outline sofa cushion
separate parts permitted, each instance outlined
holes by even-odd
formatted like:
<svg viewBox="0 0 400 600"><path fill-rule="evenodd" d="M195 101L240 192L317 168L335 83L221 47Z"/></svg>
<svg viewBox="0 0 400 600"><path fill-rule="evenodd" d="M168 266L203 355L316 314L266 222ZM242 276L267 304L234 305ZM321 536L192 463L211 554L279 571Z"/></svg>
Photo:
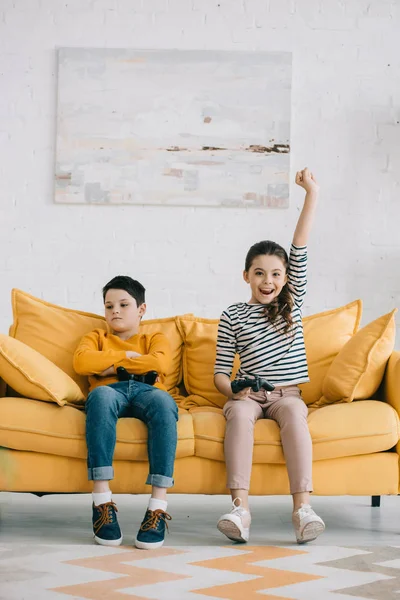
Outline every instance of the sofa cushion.
<svg viewBox="0 0 400 600"><path fill-rule="evenodd" d="M310 412L308 422L313 444L313 461L373 453L388 450L396 444L400 434L399 418L395 410L387 404L373 400L327 406ZM226 422L221 409L216 413L214 408L212 413L205 407L190 409L193 420L195 443L195 455L201 457L220 461L224 461L224 439ZM259 419L255 425L253 463L285 463L281 444L279 427L275 421L268 419Z"/></svg>
<svg viewBox="0 0 400 600"><path fill-rule="evenodd" d="M320 460L380 452L393 448L400 435L400 426L398 414L391 406L383 402L375 400L363 400L348 404L336 404L324 407L310 412L308 419L308 423L313 443L315 460Z"/></svg>
<svg viewBox="0 0 400 600"><path fill-rule="evenodd" d="M303 399L306 404L312 404L321 398L323 381L328 370L336 355L358 330L362 312L362 303L360 299L341 307L309 316L303 319L304 336L309 373L310 382L300 385Z"/></svg>
<svg viewBox="0 0 400 600"><path fill-rule="evenodd" d="M60 407L55 404L40 402L31 399L10 397L2 397L0 401L0 445L8 448L75 458L85 459L87 454L85 435L85 412L69 406ZM114 456L115 460L140 461L147 460L147 427L142 421L132 418L120 418L117 424L117 442ZM194 456L194 439L192 417L187 411L180 410L178 424L178 435L177 458Z"/></svg>
<svg viewBox="0 0 400 600"><path fill-rule="evenodd" d="M73 366L73 354L80 340L84 335L97 328L108 329L104 317L94 314L66 308L49 303L17 289L12 289L12 301L14 322L10 329L10 336L20 340L46 357L71 377L79 386L86 398L88 391L88 378L75 373ZM172 365L165 382L168 391L176 393L176 388L182 376L181 363L183 341L178 330L175 317L169 318L146 320L141 323L140 331L144 333L159 331L166 335L170 343L172 354Z"/></svg>
<svg viewBox="0 0 400 600"><path fill-rule="evenodd" d="M191 395L190 405L196 404L200 406L211 406L222 407L226 401L226 397L219 393L214 384L214 365L216 353L216 342L219 319L209 319L186 315L177 318L177 322L184 340L183 363L183 375L185 387L189 395ZM234 377L239 366L239 360L236 356L232 378ZM183 406L188 407L189 403Z"/></svg>
<svg viewBox="0 0 400 600"><path fill-rule="evenodd" d="M394 316L398 309L391 312L377 319L360 330L346 344L335 358L330 367L324 380L322 389L323 395L321 399L315 403L315 407L338 402L350 402L355 399L369 398L376 392L382 380L386 364L393 350L395 341L395 321Z"/></svg>
<svg viewBox="0 0 400 600"><path fill-rule="evenodd" d="M79 402L83 400L83 394L76 382L63 371L38 352L20 341L6 335L0 334L0 375L3 379L16 393L29 398L56 403L62 406L69 402Z"/></svg>
<svg viewBox="0 0 400 600"><path fill-rule="evenodd" d="M170 369L165 378L164 384L168 392L174 396L178 394L178 386L182 378L182 366L183 340L177 325L177 317L164 318L147 320L142 321L140 327L140 332L144 334L152 334L158 332L163 333L168 339L172 355L172 361Z"/></svg>
<svg viewBox="0 0 400 600"><path fill-rule="evenodd" d="M215 404L211 404L206 398L194 394L190 394L184 397L180 397L179 402L174 395L175 402L177 402L178 406L186 410L191 410L197 408L203 408L210 411L215 410L219 411L222 410L221 406L216 406ZM225 397L221 403L223 405L227 399Z"/></svg>
<svg viewBox="0 0 400 600"><path fill-rule="evenodd" d="M75 373L73 366L73 354L82 336L96 328L107 328L104 318L94 314L65 308L49 303L17 289L12 289L13 324L10 329L10 335L38 351L70 376L79 386L86 397L88 390L88 378Z"/></svg>

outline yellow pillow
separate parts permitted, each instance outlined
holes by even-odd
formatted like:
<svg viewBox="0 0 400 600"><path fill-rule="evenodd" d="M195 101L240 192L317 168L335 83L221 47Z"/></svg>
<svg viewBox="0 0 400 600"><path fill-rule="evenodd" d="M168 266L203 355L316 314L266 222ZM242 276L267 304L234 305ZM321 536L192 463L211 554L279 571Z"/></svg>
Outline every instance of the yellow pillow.
<svg viewBox="0 0 400 600"><path fill-rule="evenodd" d="M357 332L342 349L332 363L323 382L323 397L314 405L322 406L336 402L349 402L359 399L368 399L376 392L382 380L387 362L393 350L395 341L395 315L397 308L393 311L380 317Z"/></svg>
<svg viewBox="0 0 400 600"><path fill-rule="evenodd" d="M187 315L176 318L184 341L183 362L183 375L185 387L188 393L193 396L191 405L223 407L227 398L218 392L214 385L214 366L216 354L216 342L219 319L208 319ZM239 366L239 359L237 355L234 365L233 376L235 376Z"/></svg>
<svg viewBox="0 0 400 600"><path fill-rule="evenodd" d="M39 353L23 343L6 335L0 334L0 375L13 390L24 397L39 400L54 402L62 406L69 402L78 403L84 400L83 395L78 385L65 373L50 361Z"/></svg>
<svg viewBox="0 0 400 600"><path fill-rule="evenodd" d="M169 318L164 318L148 320L143 321L140 326L140 333L146 334L150 334L158 332L164 334L167 338L169 342L172 354L172 362L170 370L167 375L164 383L168 391L173 394L177 394L178 392L177 388L182 378L182 362L183 340L178 328L177 321L177 317L173 317Z"/></svg>
<svg viewBox="0 0 400 600"><path fill-rule="evenodd" d="M334 358L358 329L362 312L362 300L356 300L344 306L331 310L309 316L303 319L304 336L310 381L299 386L302 391L303 400L309 405L321 399L323 381Z"/></svg>
<svg viewBox="0 0 400 600"><path fill-rule="evenodd" d="M80 340L84 335L97 328L107 329L104 317L89 313L65 308L49 303L17 289L12 289L12 303L14 322L10 329L10 336L19 340L37 351L57 366L76 382L86 397L88 390L88 381L86 377L76 374L73 368L73 354Z"/></svg>

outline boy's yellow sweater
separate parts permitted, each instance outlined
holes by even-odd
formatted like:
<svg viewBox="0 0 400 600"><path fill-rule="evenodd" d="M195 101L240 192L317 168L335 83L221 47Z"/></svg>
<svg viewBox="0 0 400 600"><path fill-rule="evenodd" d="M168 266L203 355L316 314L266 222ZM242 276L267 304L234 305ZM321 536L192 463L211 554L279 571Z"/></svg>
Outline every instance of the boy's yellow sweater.
<svg viewBox="0 0 400 600"><path fill-rule="evenodd" d="M124 367L129 373L142 374L152 370L157 371L160 380L154 386L165 391L164 380L170 366L172 358L168 341L164 334L160 333L150 334L137 334L126 340L122 340L117 336L100 329L96 329L82 338L74 354L73 366L76 372L81 375L89 376L90 391L98 386L116 383L118 379L116 374L104 377L99 374L113 365L115 369L120 366ZM140 357L126 358L126 351L133 351L139 353Z"/></svg>

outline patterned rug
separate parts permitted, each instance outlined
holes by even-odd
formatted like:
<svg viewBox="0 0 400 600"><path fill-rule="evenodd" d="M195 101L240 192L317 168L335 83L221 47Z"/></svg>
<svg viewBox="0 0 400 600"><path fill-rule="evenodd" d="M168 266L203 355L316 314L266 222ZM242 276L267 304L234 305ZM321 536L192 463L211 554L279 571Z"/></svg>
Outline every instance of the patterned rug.
<svg viewBox="0 0 400 600"><path fill-rule="evenodd" d="M0 548L0 600L141 600L145 599L164 600L203 600L218 599L241 600L360 600L364 599L389 600L400 600L400 546L374 547L347 547L310 545L306 547L290 546L227 546L215 547L205 546L166 547L149 552L134 549L130 546L107 548L94 545L77 546L55 545L15 545Z"/></svg>

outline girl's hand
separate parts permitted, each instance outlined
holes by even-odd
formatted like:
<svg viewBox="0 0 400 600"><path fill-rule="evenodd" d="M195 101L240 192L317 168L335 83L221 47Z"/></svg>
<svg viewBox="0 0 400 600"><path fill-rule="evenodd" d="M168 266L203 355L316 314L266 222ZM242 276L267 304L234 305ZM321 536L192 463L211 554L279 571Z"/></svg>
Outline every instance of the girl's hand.
<svg viewBox="0 0 400 600"><path fill-rule="evenodd" d="M319 192L319 186L314 176L307 167L301 171L297 172L295 180L296 184L306 190L306 192Z"/></svg>
<svg viewBox="0 0 400 600"><path fill-rule="evenodd" d="M250 394L251 390L251 389L249 386L248 388L244 388L244 389L237 393L232 395L231 398L234 400L247 400Z"/></svg>

